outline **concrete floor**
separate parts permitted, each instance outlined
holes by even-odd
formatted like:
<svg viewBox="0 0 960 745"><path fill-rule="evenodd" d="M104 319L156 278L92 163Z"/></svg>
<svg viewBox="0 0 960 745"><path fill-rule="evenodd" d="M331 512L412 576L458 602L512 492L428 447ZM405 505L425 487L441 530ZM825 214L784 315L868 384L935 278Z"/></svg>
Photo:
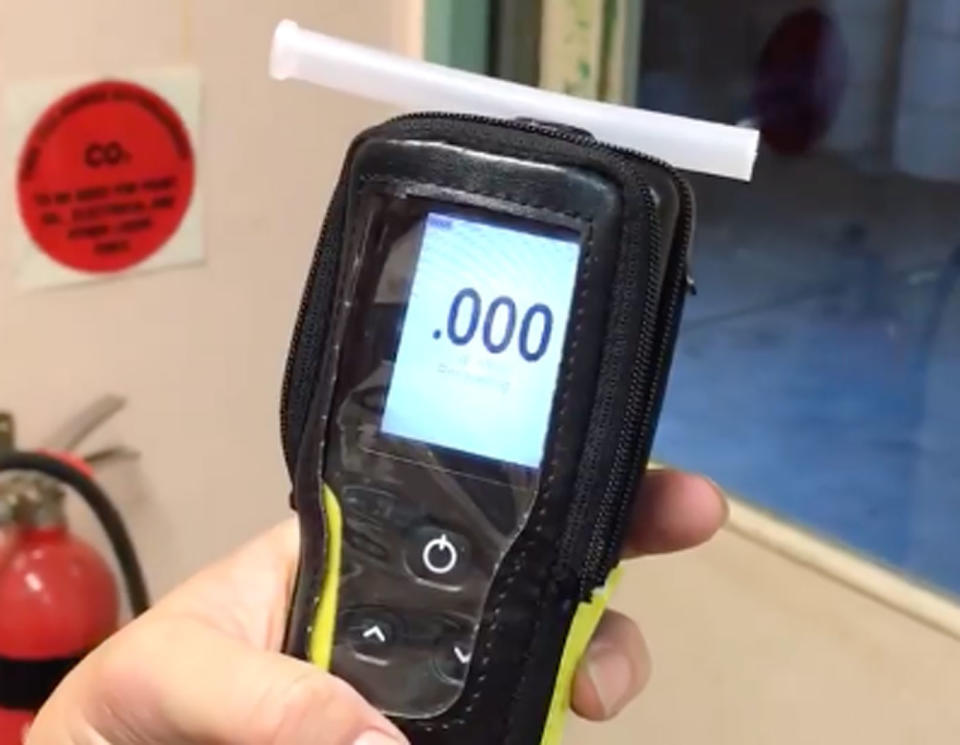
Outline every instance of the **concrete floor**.
<svg viewBox="0 0 960 745"><path fill-rule="evenodd" d="M829 156L786 161L764 153L755 182L748 187L711 179L696 180L701 215L694 267L700 291L689 303L655 451L660 459L707 472L743 497L926 582L960 594L960 307L960 224L956 219L960 185L934 184L887 173L859 170Z"/></svg>

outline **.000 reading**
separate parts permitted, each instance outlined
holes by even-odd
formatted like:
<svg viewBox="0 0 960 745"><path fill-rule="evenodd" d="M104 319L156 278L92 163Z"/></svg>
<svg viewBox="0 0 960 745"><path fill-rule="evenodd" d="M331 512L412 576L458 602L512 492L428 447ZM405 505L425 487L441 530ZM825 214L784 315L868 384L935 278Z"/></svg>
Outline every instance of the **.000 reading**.
<svg viewBox="0 0 960 745"><path fill-rule="evenodd" d="M506 296L499 296L490 303L483 318L482 342L490 354L501 354L511 345L516 328L518 311L514 300ZM553 326L553 315L549 307L541 303L536 303L526 310L521 320L518 338L518 350L522 358L529 362L536 362L542 358L548 349ZM480 325L482 302L479 294L474 288L463 288L454 297L447 316L447 335L451 342L459 346L467 345L472 341ZM506 319L500 339L494 340L494 324L499 314L506 313ZM539 339L531 339L531 327L538 316L543 320ZM466 318L466 326L461 333L458 327L463 327L458 322L464 314ZM433 335L438 339L441 333L437 331Z"/></svg>

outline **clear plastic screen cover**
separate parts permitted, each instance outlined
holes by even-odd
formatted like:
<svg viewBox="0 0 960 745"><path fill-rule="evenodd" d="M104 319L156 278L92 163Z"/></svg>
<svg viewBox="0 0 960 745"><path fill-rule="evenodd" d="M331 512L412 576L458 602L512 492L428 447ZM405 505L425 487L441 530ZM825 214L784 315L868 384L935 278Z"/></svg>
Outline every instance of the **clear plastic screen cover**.
<svg viewBox="0 0 960 745"><path fill-rule="evenodd" d="M436 716L456 702L469 670L486 597L501 560L529 517L535 498L580 257L580 237L577 233L489 212L440 205L419 199L383 197L371 211L346 317L326 447L324 478L339 498L343 513L342 569L332 668L379 708L392 715L413 718Z"/></svg>

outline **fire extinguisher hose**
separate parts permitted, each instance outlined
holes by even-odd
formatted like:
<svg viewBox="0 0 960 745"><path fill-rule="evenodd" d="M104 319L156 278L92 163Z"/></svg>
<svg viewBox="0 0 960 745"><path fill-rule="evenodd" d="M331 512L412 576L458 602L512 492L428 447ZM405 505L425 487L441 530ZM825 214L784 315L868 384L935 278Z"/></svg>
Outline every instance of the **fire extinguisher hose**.
<svg viewBox="0 0 960 745"><path fill-rule="evenodd" d="M134 546L122 517L108 496L94 480L78 469L54 457L39 453L13 451L0 453L0 471L26 471L42 474L71 488L86 502L102 526L115 553L126 587L132 613L137 616L149 608L149 596L143 572Z"/></svg>

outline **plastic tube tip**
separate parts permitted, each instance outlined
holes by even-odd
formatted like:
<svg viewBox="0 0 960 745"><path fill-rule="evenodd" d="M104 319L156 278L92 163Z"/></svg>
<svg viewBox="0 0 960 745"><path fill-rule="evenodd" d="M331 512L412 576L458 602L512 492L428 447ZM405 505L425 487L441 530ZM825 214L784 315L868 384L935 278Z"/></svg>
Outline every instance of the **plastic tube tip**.
<svg viewBox="0 0 960 745"><path fill-rule="evenodd" d="M269 75L276 80L286 80L294 76L298 68L299 55L295 52L296 42L301 32L300 27L294 20L286 19L279 22L274 32L269 63Z"/></svg>

